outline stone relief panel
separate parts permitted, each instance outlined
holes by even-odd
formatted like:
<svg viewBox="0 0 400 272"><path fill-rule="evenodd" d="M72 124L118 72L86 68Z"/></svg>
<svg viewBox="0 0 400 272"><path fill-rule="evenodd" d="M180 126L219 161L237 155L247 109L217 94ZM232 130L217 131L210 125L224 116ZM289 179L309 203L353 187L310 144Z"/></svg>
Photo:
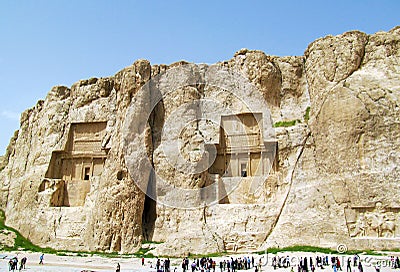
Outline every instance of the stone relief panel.
<svg viewBox="0 0 400 272"><path fill-rule="evenodd" d="M250 252L257 251L261 243L260 239L257 234L247 235L232 234L230 237L225 240L224 241L225 250L229 252Z"/></svg>
<svg viewBox="0 0 400 272"><path fill-rule="evenodd" d="M352 207L345 210L346 219L349 232L351 238L361 238L400 239L400 207L387 207L378 201L374 206L356 207Z"/></svg>

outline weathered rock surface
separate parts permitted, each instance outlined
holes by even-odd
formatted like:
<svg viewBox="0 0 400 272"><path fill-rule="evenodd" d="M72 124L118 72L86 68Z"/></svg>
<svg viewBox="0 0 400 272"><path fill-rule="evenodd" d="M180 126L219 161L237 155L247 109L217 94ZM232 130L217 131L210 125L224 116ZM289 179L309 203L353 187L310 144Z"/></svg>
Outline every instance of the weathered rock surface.
<svg viewBox="0 0 400 272"><path fill-rule="evenodd" d="M3 247L12 248L15 246L15 238L17 237L15 233L11 231L3 229L4 230L0 230L0 248L5 248Z"/></svg>
<svg viewBox="0 0 400 272"><path fill-rule="evenodd" d="M400 155L400 27L370 35L356 31L322 38L310 44L303 57L271 57L262 52L242 49L229 60L215 66L235 71L252 83L264 99L274 123L293 121L291 126L275 127L275 136L278 144L277 158L269 176L259 184L256 191L251 191L252 177L245 177L229 197L230 201L191 209L181 209L164 205L160 200L169 196L159 195L158 203L147 197L130 174L129 163L125 157L127 151L123 141L127 128L135 132L136 127L127 127L127 112L131 105L149 105L155 94L143 91L142 87L166 71L187 65L184 61L168 65L151 65L147 60L139 60L110 77L82 80L69 87L57 86L32 108L21 114L21 127L11 141L6 153L0 161L1 205L7 216L7 224L17 229L36 244L62 249L133 252L139 248L143 240L165 242L155 245L154 253L170 256L221 251L251 251L273 246L309 245L335 248L339 244L346 244L348 248L382 249L400 247L399 159ZM236 114L247 111L237 98L228 95L215 86L203 84L188 84L165 96L155 107L147 119L137 115L134 123L144 128L139 137L133 138L141 148L134 156L139 159L147 157L159 177L171 181L170 185L186 189L201 188L212 183L221 184L221 177L209 175L205 172L188 175L166 157L162 139L178 140L182 143L178 152L186 161L197 162L203 151L202 138L208 144L219 138L219 122L216 127L205 122L185 123L186 118L176 119L171 118L186 104L193 104L199 99L211 99ZM186 111L186 116L211 116L221 109L201 106ZM192 65L195 77L201 78L210 67L206 65ZM56 175L56 170L65 167L60 161L72 162L75 167ZM155 178L151 172L139 171L142 180L149 181ZM176 122L176 126L167 127L168 122ZM144 166L138 163L137 170Z"/></svg>

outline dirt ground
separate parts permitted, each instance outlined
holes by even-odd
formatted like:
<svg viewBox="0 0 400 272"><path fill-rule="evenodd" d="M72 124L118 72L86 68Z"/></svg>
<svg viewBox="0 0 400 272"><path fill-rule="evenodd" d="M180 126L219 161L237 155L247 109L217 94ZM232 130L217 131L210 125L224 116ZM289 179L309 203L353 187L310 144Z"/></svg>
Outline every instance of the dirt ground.
<svg viewBox="0 0 400 272"><path fill-rule="evenodd" d="M48 254L44 254L44 264L39 266L40 253L12 252L2 252L0 255L0 271L9 271L8 261L16 255L19 261L24 257L27 257L26 269L22 269L22 271L37 272L64 272L99 271L115 271L118 262L121 267L121 272L129 272L133 271L142 272L151 272L156 271L155 267L156 259L145 259L145 265L141 266L141 259L137 258L110 258L95 256L88 257L72 256L60 256ZM270 254L260 255L242 254L230 255L214 258L217 264L216 272L220 272L219 263L222 260L227 260L231 258L240 258L246 256L254 257L256 264L261 262L261 271L270 272L290 272L292 268L277 268L275 271L272 265L272 257L277 256L284 257L289 256L294 272L297 272L297 265L301 257L308 257L325 256L325 254L296 252L285 252L276 255ZM390 256L372 256L360 255L363 266L363 272L376 272L377 264L380 268L380 272L391 272L400 271L400 269L395 269L391 267ZM181 264L182 258L177 259L171 259L171 272L182 272ZM339 255L343 271L347 272L346 268L347 258L354 256L348 255ZM316 272L333 272L332 266L327 266L323 269L317 267ZM352 266L350 272L359 272L357 268ZM246 271L252 272L255 271L255 267ZM393 253L392 255L400 255L400 253ZM194 260L190 259L190 263ZM331 255L328 255L330 260Z"/></svg>

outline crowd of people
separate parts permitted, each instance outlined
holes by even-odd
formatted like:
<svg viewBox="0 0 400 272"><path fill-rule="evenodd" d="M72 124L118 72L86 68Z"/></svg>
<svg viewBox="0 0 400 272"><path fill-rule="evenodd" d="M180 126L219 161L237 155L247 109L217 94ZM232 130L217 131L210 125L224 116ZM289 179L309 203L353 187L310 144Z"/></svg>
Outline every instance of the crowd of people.
<svg viewBox="0 0 400 272"><path fill-rule="evenodd" d="M328 271L337 272L347 270L344 272L364 272L364 265L373 266L376 272L381 272L381 267L388 267L392 269L400 269L400 261L398 256L392 256L388 258L379 258L369 261L366 259L361 260L360 256L356 255L349 257L327 256L329 255L309 257L311 256L290 257L287 255L282 256L278 255L267 256L263 255L255 258L254 256L228 257L218 258L218 260L209 257L195 258L191 261L187 257L181 260L181 265L182 272L236 272L239 270L250 270L258 272L268 267L275 270L282 268L290 269L289 272L315 272L316 268L322 270L328 268ZM26 269L27 258L25 256L19 261L17 256L9 259L9 271L14 271ZM157 258L155 264L149 267L154 268L158 272L171 272L171 262L169 258L164 259L164 260ZM39 263L43 265L44 254L40 254ZM116 271L120 272L121 268L118 262ZM142 266L146 265L143 257L141 260ZM179 268L175 267L172 272L178 272Z"/></svg>
<svg viewBox="0 0 400 272"><path fill-rule="evenodd" d="M232 257L228 257L220 259L217 261L212 258L196 258L191 261L189 258L184 258L181 263L182 272L235 272L238 270L244 270L255 269L252 271L259 272L264 266L270 266L275 270L279 268L289 268L291 272L315 272L316 268L323 269L329 268L329 271L337 272L346 270L346 272L364 272L364 268L363 263L359 255L355 255L352 257L342 257L323 255L323 256L290 258L289 255L283 256L276 255L269 259L263 255L256 260L254 256ZM168 259L163 260L157 259L156 263L156 267L157 272L170 272L170 260ZM399 257L392 256L385 265L398 270L400 267ZM374 262L374 265L376 272L380 272L382 264L381 262ZM177 268L174 269L175 272Z"/></svg>
<svg viewBox="0 0 400 272"><path fill-rule="evenodd" d="M14 257L10 259L8 265L9 263L9 271L14 271L18 270L21 271L22 269L26 269L26 265L27 259L28 258L24 257L21 259L19 269L18 266L18 257L14 256L16 257Z"/></svg>
<svg viewBox="0 0 400 272"><path fill-rule="evenodd" d="M169 272L170 272L170 259L168 258L164 260L157 258L155 266L156 270L156 271ZM142 267L144 264L144 258L142 258ZM151 267L152 269L152 266Z"/></svg>
<svg viewBox="0 0 400 272"><path fill-rule="evenodd" d="M238 270L246 270L254 267L255 263L254 257L244 257L234 258L232 257L227 259L221 260L218 263L211 258L202 257L204 258L199 258L195 259L190 263L188 258L183 258L181 265L183 272L189 271L189 263L190 265L191 272L200 271L210 272L211 271L216 271L217 266L222 271L234 272Z"/></svg>

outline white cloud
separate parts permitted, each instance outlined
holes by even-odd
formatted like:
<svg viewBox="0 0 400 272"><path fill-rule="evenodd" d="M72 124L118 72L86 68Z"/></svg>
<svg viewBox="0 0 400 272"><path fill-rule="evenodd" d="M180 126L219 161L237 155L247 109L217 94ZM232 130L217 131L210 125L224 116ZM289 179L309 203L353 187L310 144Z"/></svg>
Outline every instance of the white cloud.
<svg viewBox="0 0 400 272"><path fill-rule="evenodd" d="M8 110L3 110L0 112L0 116L7 119L19 121L20 117L20 113L13 112Z"/></svg>

